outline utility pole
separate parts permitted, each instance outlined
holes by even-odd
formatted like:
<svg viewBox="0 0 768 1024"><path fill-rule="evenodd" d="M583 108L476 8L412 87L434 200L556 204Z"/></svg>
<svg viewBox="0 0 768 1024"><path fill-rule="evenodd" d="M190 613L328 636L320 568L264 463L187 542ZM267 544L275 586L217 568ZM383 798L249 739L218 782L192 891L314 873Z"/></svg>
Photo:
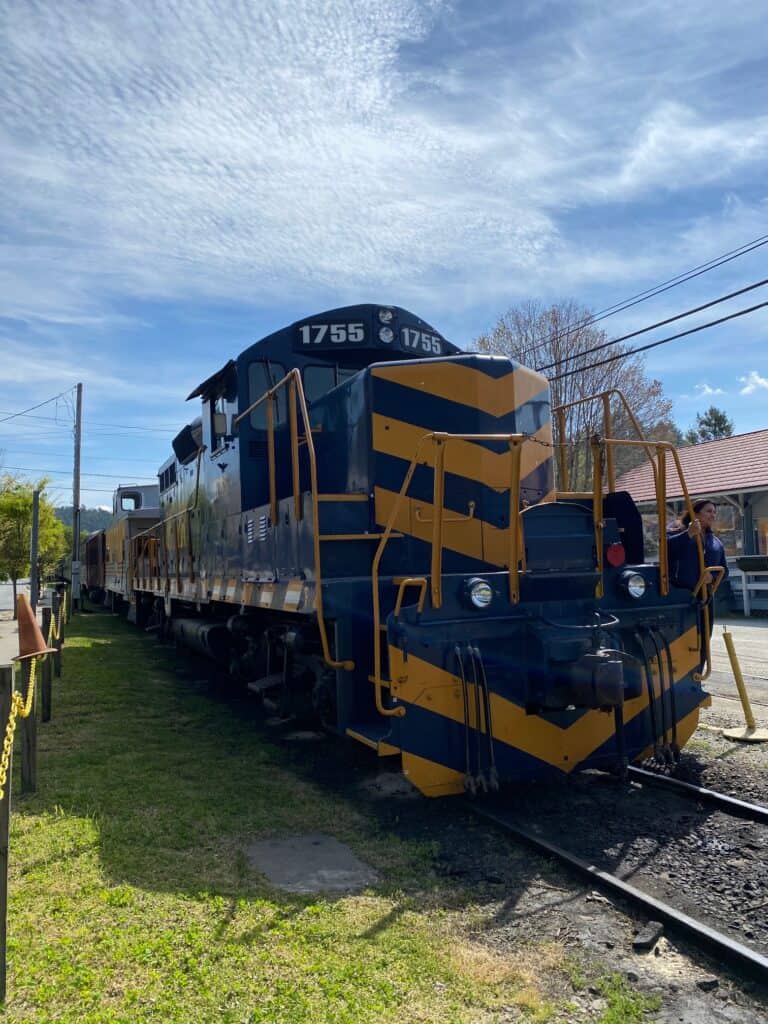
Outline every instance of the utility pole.
<svg viewBox="0 0 768 1024"><path fill-rule="evenodd" d="M73 498L73 512L72 527L73 531L71 573L71 610L79 609L80 603L80 562L79 558L80 510L80 466L81 444L82 396L83 384L78 382L77 387L75 428L74 441Z"/></svg>
<svg viewBox="0 0 768 1024"><path fill-rule="evenodd" d="M38 569L39 506L40 490L33 490L30 559L31 570L30 575L30 604L34 612L37 608L39 588Z"/></svg>

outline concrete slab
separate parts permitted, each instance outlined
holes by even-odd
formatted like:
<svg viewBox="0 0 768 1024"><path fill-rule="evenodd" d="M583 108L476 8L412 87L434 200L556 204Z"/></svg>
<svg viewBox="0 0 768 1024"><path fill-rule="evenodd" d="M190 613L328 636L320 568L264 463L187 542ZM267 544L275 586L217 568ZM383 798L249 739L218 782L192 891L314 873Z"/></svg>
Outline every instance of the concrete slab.
<svg viewBox="0 0 768 1024"><path fill-rule="evenodd" d="M273 839L252 843L245 850L250 865L265 875L272 885L285 891L300 894L356 892L375 884L379 881L376 872L354 855L349 848L334 838L319 833L280 839Z"/></svg>

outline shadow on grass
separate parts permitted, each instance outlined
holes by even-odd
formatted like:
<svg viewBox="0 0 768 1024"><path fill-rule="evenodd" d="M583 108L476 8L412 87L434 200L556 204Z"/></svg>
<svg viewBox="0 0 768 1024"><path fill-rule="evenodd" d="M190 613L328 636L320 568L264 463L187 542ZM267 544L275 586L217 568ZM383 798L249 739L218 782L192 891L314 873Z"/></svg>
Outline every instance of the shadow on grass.
<svg viewBox="0 0 768 1024"><path fill-rule="evenodd" d="M376 891L397 900L389 918L396 920L413 897L448 909L499 897L499 852L505 841L500 838L477 841L483 829L452 801L377 796L364 787L387 769L373 753L359 745L331 737L308 743L290 742L280 729L270 729L255 701L215 686L208 664L178 653L111 614L79 616L68 627L63 679L54 681L53 721L39 728L38 794L15 802L15 815L61 814L90 819L96 828L99 860L112 885L127 884L149 891L213 895L227 900L218 928L226 932L241 899L267 898L291 916L316 898L275 892L248 864L244 848L255 839L318 832L335 836L376 869L382 879ZM502 881L505 903L512 906L542 866L502 852L509 866ZM75 848L39 860L49 864L77 853ZM389 926L386 918L373 926L376 932ZM488 888L488 874L497 880ZM467 869L451 870L456 862Z"/></svg>
<svg viewBox="0 0 768 1024"><path fill-rule="evenodd" d="M255 839L318 832L334 835L378 871L382 881L375 891L394 899L396 905L364 934L376 934L394 923L413 901L454 911L468 905L494 905L485 927L505 926L535 915L541 907L524 897L535 880L557 876L542 860L517 847L452 801L376 796L369 784L386 766L363 746L330 737L314 743L288 743L281 730L269 729L256 702L213 685L208 664L178 653L116 617L105 613L76 618L69 628L62 679L55 682L53 722L40 727L39 793L15 804L14 814L65 813L94 821L101 865L113 885L124 883L149 891L211 895L227 900L218 927L223 935L237 912L237 900L267 899L290 918L317 898L275 892L248 864L244 848ZM660 827L659 817L637 808L620 785L604 779L601 812L615 821L611 830L588 828L596 810L586 783L572 778L564 784L532 786L514 793L522 814L530 813L559 839L578 847L611 869L630 859L636 871L652 865L660 850L689 827L684 813L668 813L671 830ZM579 888L547 903L549 909L581 897Z"/></svg>

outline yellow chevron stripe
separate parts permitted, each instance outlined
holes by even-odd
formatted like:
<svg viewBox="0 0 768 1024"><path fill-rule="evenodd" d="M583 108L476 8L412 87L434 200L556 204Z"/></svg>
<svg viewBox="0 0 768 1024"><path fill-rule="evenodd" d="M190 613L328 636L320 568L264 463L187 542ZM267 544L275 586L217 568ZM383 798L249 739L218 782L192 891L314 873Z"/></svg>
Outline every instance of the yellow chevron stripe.
<svg viewBox="0 0 768 1024"><path fill-rule="evenodd" d="M479 444L456 439L446 445L445 464L446 471L484 484L501 492L509 488L511 476L511 452L496 453ZM372 418L374 450L410 462L416 452L420 440L428 431L421 427L374 413ZM521 455L521 480L552 457L554 450L536 442L552 443L551 424L547 423L533 435L531 441L523 443ZM422 463L434 467L434 446L430 444L422 448Z"/></svg>
<svg viewBox="0 0 768 1024"><path fill-rule="evenodd" d="M527 714L524 709L493 692L491 702L494 738L558 768L565 773L569 773L614 734L613 715L590 710L565 730L541 717ZM460 723L464 722L463 698L459 678L409 653L407 663L398 648L389 646L391 693L399 699ZM674 675L677 682L695 668L699 661L697 628L695 626L671 643ZM629 722L648 707L647 692L624 704L624 722ZM474 684L468 683L470 708L475 708ZM656 695L660 692L655 678Z"/></svg>
<svg viewBox="0 0 768 1024"><path fill-rule="evenodd" d="M478 559L483 559L483 531L487 525L478 518L464 520L444 522L443 547ZM431 542L433 527L428 520L433 520L434 509L432 503L410 498L402 498L394 524L394 530ZM378 487L374 487L376 523L385 525L397 498L397 493ZM450 518L453 514L443 509L444 517ZM508 536L507 531L496 529L496 532Z"/></svg>
<svg viewBox="0 0 768 1024"><path fill-rule="evenodd" d="M480 559L501 568L507 568L510 543L509 528L500 528L478 518L457 520L453 511L443 508L443 548L473 558ZM403 498L399 505L393 529L431 544L433 535L434 507L431 502L410 498ZM382 525L386 523L398 496L395 492L382 488L374 487L376 522Z"/></svg>
<svg viewBox="0 0 768 1024"><path fill-rule="evenodd" d="M377 367L372 371L372 375L422 392L485 411L495 416L502 416L514 411L547 389L549 384L543 376L525 367L520 367L500 378L494 379L474 368L455 362L435 362L430 360L402 365Z"/></svg>
<svg viewBox="0 0 768 1024"><path fill-rule="evenodd" d="M458 794L464 791L464 778L463 774L438 763L404 751L402 755L402 762L403 773L421 792L430 797L438 797Z"/></svg>

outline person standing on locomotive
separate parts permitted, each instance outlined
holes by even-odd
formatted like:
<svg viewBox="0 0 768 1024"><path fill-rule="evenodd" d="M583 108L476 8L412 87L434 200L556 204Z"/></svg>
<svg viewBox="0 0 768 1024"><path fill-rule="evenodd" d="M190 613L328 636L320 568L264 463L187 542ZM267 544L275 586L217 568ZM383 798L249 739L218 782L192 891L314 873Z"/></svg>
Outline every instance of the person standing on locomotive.
<svg viewBox="0 0 768 1024"><path fill-rule="evenodd" d="M693 504L694 517L692 521L687 511L682 519L682 528L679 532L674 530L668 533L667 538L669 556L670 576L674 585L692 590L698 584L700 573L697 544L697 536L702 539L704 551L704 563L706 567L723 566L725 579L729 575L723 544L713 532L712 527L717 517L717 510L714 502L708 499L700 499ZM703 582L709 585L712 581L712 573L707 573Z"/></svg>

